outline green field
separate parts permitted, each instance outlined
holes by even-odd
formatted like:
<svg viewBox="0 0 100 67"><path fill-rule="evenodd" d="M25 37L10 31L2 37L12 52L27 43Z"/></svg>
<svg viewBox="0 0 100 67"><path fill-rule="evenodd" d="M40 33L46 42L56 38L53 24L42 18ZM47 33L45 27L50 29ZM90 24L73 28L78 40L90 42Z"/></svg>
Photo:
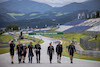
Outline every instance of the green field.
<svg viewBox="0 0 100 67"><path fill-rule="evenodd" d="M85 36L87 36L87 35L80 33L67 33L69 34L59 35L45 35L48 37L52 36L55 37L60 37L58 38L64 37L64 38L72 40L74 37L77 41L78 42L81 40L79 39ZM91 60L100 61L100 57L95 57L83 55L77 54L76 55L75 53L74 58L82 59ZM63 51L62 55L65 56L69 57L68 50L66 47L67 46L71 45L70 44L70 42L65 40L62 40L63 42L62 46L63 44Z"/></svg>
<svg viewBox="0 0 100 67"><path fill-rule="evenodd" d="M0 48L0 54L8 53L10 49L8 48L10 47L3 47L5 48Z"/></svg>
<svg viewBox="0 0 100 67"><path fill-rule="evenodd" d="M53 28L48 32L53 32L59 28Z"/></svg>
<svg viewBox="0 0 100 67"><path fill-rule="evenodd" d="M67 39L72 40L73 38L78 42L80 42L80 38L85 37L83 36L87 36L87 35L80 33L67 33L69 34L57 35L50 35L50 36L62 38L62 37ZM49 36L48 34L47 36Z"/></svg>
<svg viewBox="0 0 100 67"><path fill-rule="evenodd" d="M20 13L7 13L8 15L13 16L24 16L26 14Z"/></svg>
<svg viewBox="0 0 100 67"><path fill-rule="evenodd" d="M34 13L30 14L30 16L34 16L38 14L37 13Z"/></svg>
<svg viewBox="0 0 100 67"><path fill-rule="evenodd" d="M0 37L0 41L5 42L7 42L11 40L11 39L15 39L9 35L1 35Z"/></svg>
<svg viewBox="0 0 100 67"><path fill-rule="evenodd" d="M0 42L0 45L8 45L6 44L1 44Z"/></svg>
<svg viewBox="0 0 100 67"><path fill-rule="evenodd" d="M16 20L16 18L14 17L19 16L24 16L26 14L22 13L6 13L9 15L14 19Z"/></svg>

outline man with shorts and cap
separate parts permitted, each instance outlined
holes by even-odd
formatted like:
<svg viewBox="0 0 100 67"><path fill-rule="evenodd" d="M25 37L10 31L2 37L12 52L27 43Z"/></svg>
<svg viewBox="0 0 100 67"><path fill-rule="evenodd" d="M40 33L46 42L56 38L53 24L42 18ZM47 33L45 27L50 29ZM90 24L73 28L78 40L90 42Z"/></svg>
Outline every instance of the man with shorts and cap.
<svg viewBox="0 0 100 67"><path fill-rule="evenodd" d="M72 64L73 62L73 56L75 51L76 53L76 50L73 42L72 41L70 46L69 44L68 50L69 56L70 54L70 60Z"/></svg>

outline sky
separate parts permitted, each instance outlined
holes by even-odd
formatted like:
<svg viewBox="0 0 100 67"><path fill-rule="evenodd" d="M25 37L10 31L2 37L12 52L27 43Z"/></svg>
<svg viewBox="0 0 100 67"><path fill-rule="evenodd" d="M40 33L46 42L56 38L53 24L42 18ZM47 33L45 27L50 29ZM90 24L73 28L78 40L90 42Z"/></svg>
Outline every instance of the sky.
<svg viewBox="0 0 100 67"><path fill-rule="evenodd" d="M88 0L31 0L34 1L44 3L45 3L52 6L53 7L60 7L74 2L80 3ZM4 2L9 0L0 0L0 2Z"/></svg>

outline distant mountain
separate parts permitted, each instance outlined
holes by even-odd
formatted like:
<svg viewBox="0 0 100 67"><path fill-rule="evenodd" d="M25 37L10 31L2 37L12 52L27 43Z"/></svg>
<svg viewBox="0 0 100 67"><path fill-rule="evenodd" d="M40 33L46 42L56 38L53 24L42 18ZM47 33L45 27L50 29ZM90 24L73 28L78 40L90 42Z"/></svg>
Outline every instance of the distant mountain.
<svg viewBox="0 0 100 67"><path fill-rule="evenodd" d="M89 0L85 2L82 3L85 5L90 7L91 8L93 9L91 10L100 10L100 0Z"/></svg>
<svg viewBox="0 0 100 67"><path fill-rule="evenodd" d="M14 19L10 16L6 14L0 14L0 27L4 27L9 24L8 22L10 22L10 23L14 21L16 20Z"/></svg>
<svg viewBox="0 0 100 67"><path fill-rule="evenodd" d="M63 12L61 13L66 12L72 12L80 10L86 10L93 11L100 10L100 0L88 0L88 1L80 3L76 3L76 2L63 6L64 7L55 8L52 10L50 11L57 12Z"/></svg>
<svg viewBox="0 0 100 67"><path fill-rule="evenodd" d="M90 7L85 5L81 3L77 3L75 2L70 4L69 4L62 7L57 8L52 10L54 12L63 12L61 13L66 12L72 12L80 10L85 10L92 9Z"/></svg>
<svg viewBox="0 0 100 67"><path fill-rule="evenodd" d="M52 7L48 5L43 3L39 3L34 1L28 0L8 0L8 1L0 3L0 9L4 8L5 9L8 11L15 12L26 13L37 12L41 12L42 13L52 9Z"/></svg>
<svg viewBox="0 0 100 67"><path fill-rule="evenodd" d="M21 0L23 1L17 0L8 0L8 1L1 3L0 4L0 27L4 27L9 24L16 24L20 25L20 26L25 28L26 26L35 27L37 24L40 27L44 27L45 23L46 24L50 26L56 26L58 24L63 24L73 20L77 18L78 13L83 13L84 11L86 15L88 12L88 14L93 12L97 10L100 10L100 9L99 5L100 7L99 1L97 1L98 3L95 2L95 0L88 1L81 3L76 3L76 2L66 5L62 7L60 7L54 8L46 4L36 2L28 0Z"/></svg>
<svg viewBox="0 0 100 67"><path fill-rule="evenodd" d="M34 27L35 29L36 25L38 25L39 27L44 27L45 24L47 24L48 26L56 26L57 24L63 24L73 20L77 18L77 14L80 13L84 12L87 13L88 11L85 10L75 11L76 12L68 13L68 14L67 13L64 13L62 14L62 13L55 13L55 12L53 13L52 12L51 13L49 12L50 13L40 14L35 12L35 13L30 13L30 14L27 14L22 17L25 17L26 19L23 18L22 20L16 20L16 21L12 21L12 22L6 22L6 23L4 22L4 23L0 23L0 25L2 25L2 24L5 25L5 26L2 27L5 27L6 25L8 25L8 24L18 24L20 27L26 28L28 25L29 27ZM20 17L15 17L16 19L21 18L21 16ZM30 15L33 17L30 17ZM37 15L37 16L34 16L34 15ZM29 18L27 19L27 18ZM30 18L32 18L30 19ZM0 27L1 27L1 26Z"/></svg>

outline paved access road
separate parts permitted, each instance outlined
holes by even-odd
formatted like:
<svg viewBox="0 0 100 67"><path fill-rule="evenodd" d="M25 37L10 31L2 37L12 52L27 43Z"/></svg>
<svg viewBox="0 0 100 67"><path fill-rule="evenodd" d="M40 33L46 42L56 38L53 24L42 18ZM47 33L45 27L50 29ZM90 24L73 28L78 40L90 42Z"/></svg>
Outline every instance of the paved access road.
<svg viewBox="0 0 100 67"><path fill-rule="evenodd" d="M49 38L41 36L42 37L38 36L36 36L34 37L41 38L44 40L44 43L41 44L41 49L42 47L41 52L41 63L39 64L36 63L36 56L33 57L33 63L31 64L32 63L28 63L28 56L26 56L26 62L27 63L23 64L24 63L18 64L18 58L16 54L15 53L14 60L14 64L11 64L10 61L10 54L8 53L0 55L0 67L100 67L100 62L95 61L91 61L78 59L74 59L74 63L72 64L70 64L70 60L69 57L64 57L63 55L62 59L62 63L60 64L57 63L57 59L56 52L53 57L52 64L49 63L49 58L47 54L47 48L49 44L51 41L56 41L53 39ZM54 47L56 47L56 44L53 44Z"/></svg>

